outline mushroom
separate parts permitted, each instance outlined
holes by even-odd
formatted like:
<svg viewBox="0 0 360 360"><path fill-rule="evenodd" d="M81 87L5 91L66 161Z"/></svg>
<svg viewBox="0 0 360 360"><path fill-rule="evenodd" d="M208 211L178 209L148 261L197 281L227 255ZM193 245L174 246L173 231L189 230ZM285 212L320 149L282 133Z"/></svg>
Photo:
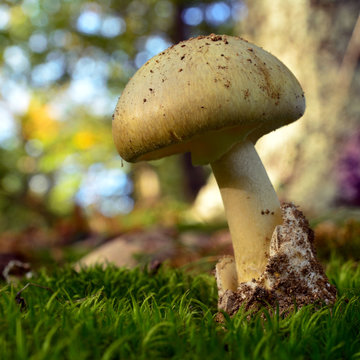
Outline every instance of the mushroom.
<svg viewBox="0 0 360 360"><path fill-rule="evenodd" d="M212 35L189 39L173 46L151 59L138 70L125 88L116 107L113 120L113 138L119 153L124 160L131 162L157 159L178 153L191 152L192 160L195 165L210 164L220 189L233 244L238 284L259 277L266 267L272 233L277 225L282 224L282 219L279 200L253 144L262 136L303 116L305 108L304 94L298 81L285 65L271 54L239 37Z"/></svg>

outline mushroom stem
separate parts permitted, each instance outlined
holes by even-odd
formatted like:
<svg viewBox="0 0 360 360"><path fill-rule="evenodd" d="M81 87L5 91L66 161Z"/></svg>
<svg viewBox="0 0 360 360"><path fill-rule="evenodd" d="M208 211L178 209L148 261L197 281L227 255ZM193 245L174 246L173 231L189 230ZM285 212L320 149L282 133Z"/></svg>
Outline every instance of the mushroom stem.
<svg viewBox="0 0 360 360"><path fill-rule="evenodd" d="M258 278L265 269L269 254L270 239L276 226L282 223L280 204L278 198L252 142L246 141L236 145L218 160L211 164L217 182L220 190L232 239L236 264L238 284Z"/></svg>

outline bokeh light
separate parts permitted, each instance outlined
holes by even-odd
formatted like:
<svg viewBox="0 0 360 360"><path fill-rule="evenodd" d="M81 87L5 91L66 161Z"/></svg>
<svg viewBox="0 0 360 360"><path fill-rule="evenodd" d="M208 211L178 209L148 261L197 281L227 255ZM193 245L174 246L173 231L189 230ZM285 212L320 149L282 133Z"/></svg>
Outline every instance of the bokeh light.
<svg viewBox="0 0 360 360"><path fill-rule="evenodd" d="M2 5L4 4L0 5L0 30L2 30L6 29L8 25L10 20L9 7L6 5Z"/></svg>
<svg viewBox="0 0 360 360"><path fill-rule="evenodd" d="M167 48L173 44L163 35L152 35L144 39L140 39L139 43L139 47L140 51L137 54L135 58L135 65L138 69L151 58L159 53L163 51Z"/></svg>
<svg viewBox="0 0 360 360"><path fill-rule="evenodd" d="M63 75L64 71L64 64L62 59L58 58L48 62L35 66L32 71L31 75L32 83L36 87L46 86L54 82L59 79Z"/></svg>
<svg viewBox="0 0 360 360"><path fill-rule="evenodd" d="M47 48L48 43L46 35L42 33L33 33L29 39L29 46L32 51L36 53L40 53L44 52Z"/></svg>
<svg viewBox="0 0 360 360"><path fill-rule="evenodd" d="M126 28L126 24L124 20L120 17L110 16L108 16L103 19L101 27L101 34L106 37L112 38L120 35L125 32Z"/></svg>
<svg viewBox="0 0 360 360"><path fill-rule="evenodd" d="M8 107L10 111L14 114L21 115L27 111L30 100L30 94L27 86L21 83L20 81L18 82L11 80L7 80L1 87L1 94L6 101Z"/></svg>
<svg viewBox="0 0 360 360"><path fill-rule="evenodd" d="M94 11L90 10L84 10L86 11L82 12L77 20L77 29L81 32L87 34L95 34L99 32L101 28L101 18L99 14Z"/></svg>
<svg viewBox="0 0 360 360"><path fill-rule="evenodd" d="M25 150L27 154L33 157L39 157L43 152L44 146L42 142L40 140L36 139L31 139L27 141L25 145Z"/></svg>
<svg viewBox="0 0 360 360"><path fill-rule="evenodd" d="M103 164L98 163L89 167L86 175L83 179L79 189L76 195L76 201L82 206L86 208L94 207L107 216L113 216L119 213L128 213L132 210L134 203L130 196L132 190L132 184L129 180L128 176L122 169L106 169Z"/></svg>
<svg viewBox="0 0 360 360"><path fill-rule="evenodd" d="M204 15L202 9L199 7L189 7L184 10L182 14L182 18L185 24L189 25L190 26L196 26L200 24L203 20L204 19Z"/></svg>
<svg viewBox="0 0 360 360"><path fill-rule="evenodd" d="M44 195L47 191L48 190L50 185L49 181L45 175L43 174L36 174L30 178L29 185L29 186L31 190L32 191L38 195Z"/></svg>
<svg viewBox="0 0 360 360"><path fill-rule="evenodd" d="M15 45L5 48L4 54L4 58L5 62L14 72L19 73L27 71L30 69L30 64L29 59L24 49L16 45Z"/></svg>
<svg viewBox="0 0 360 360"><path fill-rule="evenodd" d="M206 21L214 26L217 26L222 24L227 21L231 16L231 10L229 6L224 2L216 2L218 3L209 4L211 5L207 6L205 14L206 14Z"/></svg>
<svg viewBox="0 0 360 360"><path fill-rule="evenodd" d="M5 103L0 101L0 120L1 118L0 125L0 146L8 140L16 135L16 128L14 119L11 112L10 112Z"/></svg>

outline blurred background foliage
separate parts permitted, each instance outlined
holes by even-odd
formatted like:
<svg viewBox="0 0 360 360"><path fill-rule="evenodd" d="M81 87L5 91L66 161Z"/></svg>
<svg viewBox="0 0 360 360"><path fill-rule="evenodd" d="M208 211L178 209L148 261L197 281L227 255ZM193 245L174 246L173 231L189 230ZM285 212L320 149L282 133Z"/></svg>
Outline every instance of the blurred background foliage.
<svg viewBox="0 0 360 360"><path fill-rule="evenodd" d="M307 100L307 111L303 119L292 125L265 137L258 144L259 152L281 199L294 201L315 216L322 215L341 205L360 206L360 83L359 58L360 47L359 0L227 0L219 1L155 0L106 0L101 2L60 0L3 0L0 5L0 224L2 251L10 251L13 243L30 240L37 245L50 242L66 243L98 234L108 237L137 227L157 224L168 225L199 221L224 223L219 195L208 167L193 168L188 156L178 156L149 163L123 164L114 147L111 132L111 116L118 98L127 82L137 69L150 58L176 42L193 36L212 33L239 35L263 47L281 59L298 77L304 88Z"/></svg>

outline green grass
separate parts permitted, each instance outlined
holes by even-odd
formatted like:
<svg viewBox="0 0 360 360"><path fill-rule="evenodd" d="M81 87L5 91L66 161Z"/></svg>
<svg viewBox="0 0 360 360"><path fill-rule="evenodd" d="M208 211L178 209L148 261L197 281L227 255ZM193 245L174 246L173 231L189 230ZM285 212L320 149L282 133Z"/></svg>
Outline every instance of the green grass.
<svg viewBox="0 0 360 360"><path fill-rule="evenodd" d="M20 294L27 306L24 310L15 300L16 294L27 282L23 282L13 287L3 283L0 287L0 359L9 359L163 359L167 358L184 359L360 359L360 268L352 261L342 265L337 259L331 259L327 272L332 282L338 287L340 297L333 309L325 308L317 311L310 305L284 318L275 315L270 316L265 310L251 318L242 310L233 319L226 318L223 325L215 322L217 294L214 279L209 275L189 275L180 270L164 268L154 275L137 269L133 270L110 268L103 270L94 268L77 273L70 268L58 269L51 273L43 271L30 281L53 290L30 286Z"/></svg>

